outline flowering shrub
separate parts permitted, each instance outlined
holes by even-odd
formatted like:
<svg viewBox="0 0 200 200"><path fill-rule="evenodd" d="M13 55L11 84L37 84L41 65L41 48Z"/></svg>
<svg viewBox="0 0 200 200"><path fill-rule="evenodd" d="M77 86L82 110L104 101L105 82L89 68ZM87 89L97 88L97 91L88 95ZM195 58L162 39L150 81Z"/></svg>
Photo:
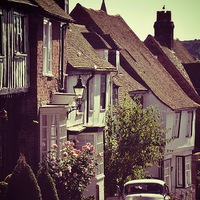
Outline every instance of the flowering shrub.
<svg viewBox="0 0 200 200"><path fill-rule="evenodd" d="M86 186L90 184L92 178L95 177L95 171L97 163L94 157L94 146L89 143L83 146L82 150L78 150L74 148L74 143L67 140L62 146L59 157L57 157L58 145L53 145L52 149L49 155L46 159L48 164L50 174L55 181L58 193L60 200L66 200L64 199L70 200L74 199L78 200L82 198L82 193Z"/></svg>

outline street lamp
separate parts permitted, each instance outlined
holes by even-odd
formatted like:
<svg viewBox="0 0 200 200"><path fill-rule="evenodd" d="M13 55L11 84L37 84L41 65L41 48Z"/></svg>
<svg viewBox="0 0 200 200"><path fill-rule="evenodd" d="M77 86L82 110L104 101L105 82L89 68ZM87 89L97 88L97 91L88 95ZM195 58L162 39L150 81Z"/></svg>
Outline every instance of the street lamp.
<svg viewBox="0 0 200 200"><path fill-rule="evenodd" d="M74 92L76 96L76 106L72 106L70 109L70 110L67 111L67 115L71 112L75 110L79 110L81 107L82 102L83 104L83 98L82 100L83 96L83 95L85 88L86 87L82 84L82 80L80 76L81 75L79 75L77 83L73 88L74 88Z"/></svg>

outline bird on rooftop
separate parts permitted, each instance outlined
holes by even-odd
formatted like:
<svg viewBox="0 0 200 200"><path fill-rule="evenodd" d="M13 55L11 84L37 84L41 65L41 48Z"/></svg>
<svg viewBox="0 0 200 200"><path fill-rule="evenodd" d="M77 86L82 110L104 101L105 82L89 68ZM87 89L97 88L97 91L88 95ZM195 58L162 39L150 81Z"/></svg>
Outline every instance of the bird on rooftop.
<svg viewBox="0 0 200 200"><path fill-rule="evenodd" d="M161 8L164 10L165 10L165 5Z"/></svg>

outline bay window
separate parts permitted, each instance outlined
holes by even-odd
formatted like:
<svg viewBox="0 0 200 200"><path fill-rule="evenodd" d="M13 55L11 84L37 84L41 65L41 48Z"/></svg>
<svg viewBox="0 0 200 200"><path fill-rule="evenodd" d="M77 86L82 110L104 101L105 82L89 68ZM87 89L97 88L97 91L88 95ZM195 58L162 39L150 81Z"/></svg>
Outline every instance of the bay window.
<svg viewBox="0 0 200 200"><path fill-rule="evenodd" d="M41 161L43 157L47 156L48 152L50 151L52 146L55 144L58 146L58 150L57 154L59 157L59 155L62 150L62 144L67 141L67 132L66 117L66 113L65 109L59 108L53 107L55 108L47 107L44 107L40 108L40 159Z"/></svg>

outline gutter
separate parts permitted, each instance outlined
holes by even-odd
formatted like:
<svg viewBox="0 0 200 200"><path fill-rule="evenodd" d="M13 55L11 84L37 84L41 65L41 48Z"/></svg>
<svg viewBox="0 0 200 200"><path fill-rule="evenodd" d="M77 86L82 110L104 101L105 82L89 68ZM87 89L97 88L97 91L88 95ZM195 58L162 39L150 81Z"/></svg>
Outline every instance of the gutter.
<svg viewBox="0 0 200 200"><path fill-rule="evenodd" d="M65 48L65 40L66 32L66 28L68 28L69 24L70 23L66 23L64 24L63 24L61 28L62 36L61 41L62 39L61 44L61 62L60 77L59 92L64 92L65 89L64 84L64 56L65 50L64 52Z"/></svg>
<svg viewBox="0 0 200 200"><path fill-rule="evenodd" d="M86 83L87 93L87 106L86 119L86 123L88 123L89 119L89 102L90 104L89 97L89 84L90 80L94 77L94 69L92 72L92 75L88 78Z"/></svg>

